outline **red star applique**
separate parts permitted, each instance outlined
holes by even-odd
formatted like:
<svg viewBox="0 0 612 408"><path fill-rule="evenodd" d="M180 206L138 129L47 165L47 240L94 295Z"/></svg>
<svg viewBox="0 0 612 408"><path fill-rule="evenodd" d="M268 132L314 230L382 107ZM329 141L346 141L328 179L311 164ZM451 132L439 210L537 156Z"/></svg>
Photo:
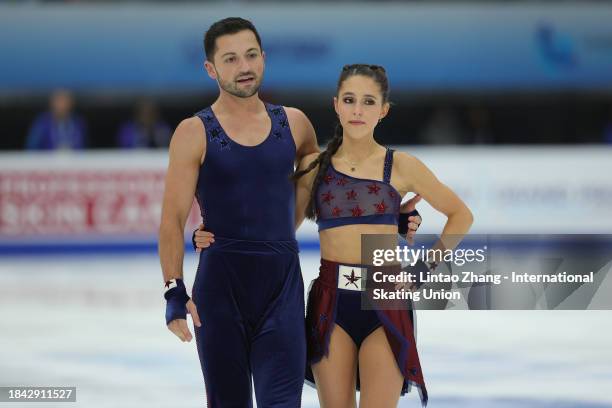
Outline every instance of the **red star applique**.
<svg viewBox="0 0 612 408"><path fill-rule="evenodd" d="M362 215L364 211L357 205L357 206L351 209L353 218L354 217L357 217Z"/></svg>
<svg viewBox="0 0 612 408"><path fill-rule="evenodd" d="M350 190L352 191L346 192L347 198L347 200L355 200L357 196L357 194L354 190Z"/></svg>
<svg viewBox="0 0 612 408"><path fill-rule="evenodd" d="M344 285L347 286L350 284L356 285L355 286L356 288L360 288L359 287L356 283L358 281L362 278L357 276L356 277L354 269L351 270L351 275L342 275L349 281Z"/></svg>
<svg viewBox="0 0 612 408"><path fill-rule="evenodd" d="M388 207L385 204L383 199L380 203L375 203L374 206L376 210L377 213L385 213L385 211Z"/></svg>
<svg viewBox="0 0 612 408"><path fill-rule="evenodd" d="M373 194L378 195L378 193L381 188L381 187L376 184L372 183L374 184L367 185L368 189L369 189L368 194Z"/></svg>
<svg viewBox="0 0 612 408"><path fill-rule="evenodd" d="M325 183L325 184L329 185L330 182L335 178L334 176L330 174L326 174L323 179L323 180Z"/></svg>
<svg viewBox="0 0 612 408"><path fill-rule="evenodd" d="M393 191L389 191L388 193L391 198L395 198L396 197L396 193Z"/></svg>
<svg viewBox="0 0 612 408"><path fill-rule="evenodd" d="M334 207L332 211L332 215L336 217L340 216L340 215L342 211L342 209L338 208L340 207L336 207L338 206Z"/></svg>
<svg viewBox="0 0 612 408"><path fill-rule="evenodd" d="M322 194L322 198L323 202L328 203L326 204L331 205L330 202L335 198L331 191L327 191L329 192Z"/></svg>
<svg viewBox="0 0 612 408"><path fill-rule="evenodd" d="M346 185L348 183L348 179L344 177L343 177L339 179L338 178L337 185L342 186Z"/></svg>

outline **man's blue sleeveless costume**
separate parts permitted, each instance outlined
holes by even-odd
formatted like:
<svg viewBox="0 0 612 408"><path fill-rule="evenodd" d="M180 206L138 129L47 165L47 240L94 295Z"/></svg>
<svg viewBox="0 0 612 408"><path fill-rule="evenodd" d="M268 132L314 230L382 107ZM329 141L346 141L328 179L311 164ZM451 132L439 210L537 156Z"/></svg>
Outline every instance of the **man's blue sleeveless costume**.
<svg viewBox="0 0 612 408"><path fill-rule="evenodd" d="M208 407L252 407L251 377L254 384L258 407L300 407L306 357L304 311L304 287L300 269L294 223L295 203L294 183L289 178L294 169L296 149L285 111L281 106L265 104L272 122L271 131L265 140L256 146L245 146L236 142L226 134L210 107L196 113L206 128L206 155L199 172L196 194L206 229L215 234L215 242L201 252L192 294L202 323L201 327L195 327L195 336L206 388Z"/></svg>

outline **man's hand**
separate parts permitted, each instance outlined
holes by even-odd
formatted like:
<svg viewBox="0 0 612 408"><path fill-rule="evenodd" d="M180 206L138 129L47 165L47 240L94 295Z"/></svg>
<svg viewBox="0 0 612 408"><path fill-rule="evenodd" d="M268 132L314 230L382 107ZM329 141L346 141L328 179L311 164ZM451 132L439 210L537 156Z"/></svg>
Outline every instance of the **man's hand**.
<svg viewBox="0 0 612 408"><path fill-rule="evenodd" d="M408 219L408 232L406 237L409 244L412 245L414 244L414 237L422 221L421 217L417 215L418 216L410 216ZM416 204L423 198L418 194L400 206L400 213L406 214L416 210Z"/></svg>
<svg viewBox="0 0 612 408"><path fill-rule="evenodd" d="M173 319L167 326L170 331L171 331L184 342L190 342L193 337L188 327L186 319ZM201 324L195 303L190 299L185 305L188 311L192 316L193 321L196 327L201 327Z"/></svg>
<svg viewBox="0 0 612 408"><path fill-rule="evenodd" d="M204 224L200 224L198 228L194 232L192 238L192 243L194 244L194 248L197 253L201 252L201 250L210 246L214 241L214 235L210 232L204 230Z"/></svg>

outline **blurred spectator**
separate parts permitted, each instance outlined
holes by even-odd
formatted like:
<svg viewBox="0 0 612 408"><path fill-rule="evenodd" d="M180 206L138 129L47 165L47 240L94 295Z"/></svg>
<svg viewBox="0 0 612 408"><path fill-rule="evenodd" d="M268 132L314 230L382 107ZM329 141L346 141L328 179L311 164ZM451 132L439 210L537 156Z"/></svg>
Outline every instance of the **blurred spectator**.
<svg viewBox="0 0 612 408"><path fill-rule="evenodd" d="M432 117L421 133L421 139L424 144L458 144L463 142L460 128L454 111L447 106L437 108L432 115Z"/></svg>
<svg viewBox="0 0 612 408"><path fill-rule="evenodd" d="M608 144L612 144L612 105L610 105L608 113L608 116L604 126L603 141Z"/></svg>
<svg viewBox="0 0 612 408"><path fill-rule="evenodd" d="M85 125L81 118L73 113L73 108L74 102L72 94L66 90L57 90L51 94L49 105L49 111L40 114L31 125L26 142L26 149L33 150L81 149L85 147Z"/></svg>
<svg viewBox="0 0 612 408"><path fill-rule="evenodd" d="M467 128L468 134L466 135L468 143L475 144L479 144L492 143L494 140L491 129L490 115L487 109L480 105L474 105L469 107L467 113Z"/></svg>
<svg viewBox="0 0 612 408"><path fill-rule="evenodd" d="M171 133L169 125L159 118L157 106L151 101L146 100L138 103L135 110L135 115L134 119L127 122L122 125L117 136L117 145L122 148L153 148L168 147Z"/></svg>

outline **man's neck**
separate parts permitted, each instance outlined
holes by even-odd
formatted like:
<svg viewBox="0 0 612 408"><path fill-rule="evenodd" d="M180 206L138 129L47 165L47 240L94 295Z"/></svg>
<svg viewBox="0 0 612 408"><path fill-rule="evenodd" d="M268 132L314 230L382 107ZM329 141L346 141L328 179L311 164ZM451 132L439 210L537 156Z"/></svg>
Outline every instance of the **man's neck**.
<svg viewBox="0 0 612 408"><path fill-rule="evenodd" d="M217 100L211 105L216 114L230 113L233 115L243 115L256 114L260 112L264 106L257 93L250 97L246 98L237 97L222 91Z"/></svg>

